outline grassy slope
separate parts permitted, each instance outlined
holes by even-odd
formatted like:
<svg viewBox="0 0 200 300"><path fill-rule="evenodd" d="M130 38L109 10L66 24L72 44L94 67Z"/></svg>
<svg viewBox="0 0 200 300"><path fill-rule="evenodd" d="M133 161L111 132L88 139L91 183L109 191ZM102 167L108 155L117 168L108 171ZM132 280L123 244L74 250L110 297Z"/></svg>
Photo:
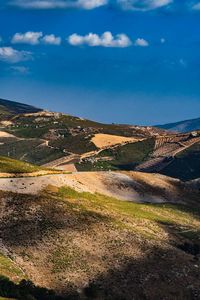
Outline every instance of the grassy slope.
<svg viewBox="0 0 200 300"><path fill-rule="evenodd" d="M3 214L1 218L0 227L4 244L13 251L20 262L28 277L32 278L35 284L40 284L61 291L66 295L76 295L75 299L79 299L78 289L87 295L86 299L133 299L133 297L137 299L193 299L194 292L199 292L199 270L200 264L198 260L192 260L198 255L200 224L200 211L198 207L194 208L194 201L185 206L164 204L160 205L146 205L124 202L97 194L79 193L67 187L58 190L52 187L47 190L43 195L38 196L12 195L13 201L6 200L6 194L2 195L10 215Z"/></svg>
<svg viewBox="0 0 200 300"><path fill-rule="evenodd" d="M32 165L31 164L20 161L15 160L7 157L4 157L0 156L0 172L3 173L28 173L35 172L41 170L40 167Z"/></svg>
<svg viewBox="0 0 200 300"><path fill-rule="evenodd" d="M191 180L200 177L200 143L194 145L182 152L176 156L174 161L162 171L162 174L173 177L178 178L182 180Z"/></svg>

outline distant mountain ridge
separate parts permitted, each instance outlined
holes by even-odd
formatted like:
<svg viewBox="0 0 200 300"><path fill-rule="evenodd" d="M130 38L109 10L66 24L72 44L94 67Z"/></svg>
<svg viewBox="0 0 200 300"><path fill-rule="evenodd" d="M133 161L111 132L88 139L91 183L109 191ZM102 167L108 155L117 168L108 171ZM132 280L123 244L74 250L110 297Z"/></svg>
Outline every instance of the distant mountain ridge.
<svg viewBox="0 0 200 300"><path fill-rule="evenodd" d="M187 132L191 131L200 130L200 118L198 118L194 119L186 120L182 121L173 123L170 123L162 125L157 125L156 127L163 129L164 129L172 131L181 132Z"/></svg>
<svg viewBox="0 0 200 300"><path fill-rule="evenodd" d="M8 115L28 113L35 113L41 111L42 111L42 109L34 107L34 106L8 100L2 99L0 99L0 116L1 114L6 115Z"/></svg>

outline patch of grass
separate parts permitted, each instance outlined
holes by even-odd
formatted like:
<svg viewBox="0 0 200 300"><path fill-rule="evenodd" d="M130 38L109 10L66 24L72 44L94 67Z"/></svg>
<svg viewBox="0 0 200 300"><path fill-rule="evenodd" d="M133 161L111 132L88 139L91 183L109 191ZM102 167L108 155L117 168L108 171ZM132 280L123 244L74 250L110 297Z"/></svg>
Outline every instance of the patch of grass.
<svg viewBox="0 0 200 300"><path fill-rule="evenodd" d="M31 164L16 160L6 157L4 157L0 156L0 172L5 173L12 173L16 174L21 173L28 173L35 172L41 170L43 170L38 166L36 166Z"/></svg>
<svg viewBox="0 0 200 300"><path fill-rule="evenodd" d="M18 282L24 278L24 274L23 273L15 264L12 260L0 253L0 275L6 276L17 282Z"/></svg>
<svg viewBox="0 0 200 300"><path fill-rule="evenodd" d="M59 273L64 271L68 268L72 268L73 265L81 256L77 248L74 246L73 248L67 247L60 247L53 251L53 252L51 255L50 260L53 266L52 272L55 273Z"/></svg>
<svg viewBox="0 0 200 300"><path fill-rule="evenodd" d="M111 222L121 228L127 228L135 230L146 235L151 235L156 237L157 233L148 233L148 226L152 224L156 224L161 227L163 226L173 226L174 230L178 235L180 231L179 226L187 226L190 230L195 232L198 229L197 222L200 227L200 215L198 210L194 210L188 206L184 205L166 204L141 204L117 200L117 199L99 194L93 194L85 192L84 193L80 193L68 187L63 187L59 189L59 196L63 199L75 201L72 203L78 203L79 207L85 210L95 211L104 215L109 215ZM141 226L135 227L136 224L144 224Z"/></svg>

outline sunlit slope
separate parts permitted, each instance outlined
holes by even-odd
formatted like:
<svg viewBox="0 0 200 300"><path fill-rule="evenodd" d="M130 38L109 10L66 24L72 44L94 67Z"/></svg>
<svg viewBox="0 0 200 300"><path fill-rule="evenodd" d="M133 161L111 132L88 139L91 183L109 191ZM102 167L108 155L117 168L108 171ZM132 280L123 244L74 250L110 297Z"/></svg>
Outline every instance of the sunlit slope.
<svg viewBox="0 0 200 300"><path fill-rule="evenodd" d="M38 171L41 169L37 166L31 165L31 164L20 161L15 160L7 157L4 157L0 156L0 172L3 173L28 173Z"/></svg>
<svg viewBox="0 0 200 300"><path fill-rule="evenodd" d="M49 174L53 174L57 173L56 171L52 170L28 163L22 161L16 160L6 157L4 157L0 156L0 178L3 177L14 177L19 175L20 176L35 176ZM20 187L16 186L17 189Z"/></svg>

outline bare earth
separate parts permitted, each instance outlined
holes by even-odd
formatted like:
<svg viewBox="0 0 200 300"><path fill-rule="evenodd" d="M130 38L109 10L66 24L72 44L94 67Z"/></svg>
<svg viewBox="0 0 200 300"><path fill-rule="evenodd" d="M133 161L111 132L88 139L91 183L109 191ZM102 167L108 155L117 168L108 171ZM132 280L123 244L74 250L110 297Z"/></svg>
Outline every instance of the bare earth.
<svg viewBox="0 0 200 300"><path fill-rule="evenodd" d="M0 138L17 138L15 136L4 131L0 131Z"/></svg>
<svg viewBox="0 0 200 300"><path fill-rule="evenodd" d="M137 172L125 172L121 173L117 172L79 172L71 174L56 174L33 177L13 178L0 178L0 190L14 192L14 193L31 194L37 194L41 191L48 188L48 186L53 186L57 187L68 186L80 192L98 193L117 198L121 200L126 200L140 203L147 202L155 203L184 201L182 191L185 187L183 183L178 180L161 175L155 174L149 174ZM184 195L187 195L186 191L184 189Z"/></svg>
<svg viewBox="0 0 200 300"><path fill-rule="evenodd" d="M92 141L95 145L96 147L101 148L107 147L109 146L113 146L115 145L124 143L129 142L137 142L139 139L134 138L130 137L126 137L114 135L104 134L98 133L100 134L95 134L95 135L92 139Z"/></svg>

